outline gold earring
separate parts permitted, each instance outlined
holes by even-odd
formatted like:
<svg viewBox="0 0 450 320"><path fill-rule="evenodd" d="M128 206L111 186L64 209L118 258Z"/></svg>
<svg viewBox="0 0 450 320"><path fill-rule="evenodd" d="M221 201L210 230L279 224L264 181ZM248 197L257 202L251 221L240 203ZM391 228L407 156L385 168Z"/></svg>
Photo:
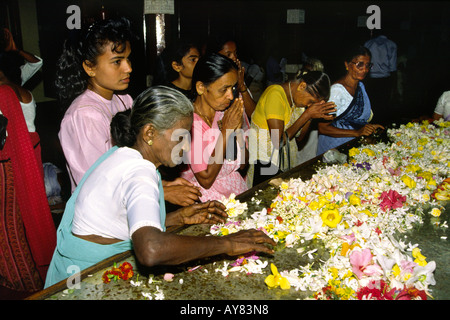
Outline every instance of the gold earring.
<svg viewBox="0 0 450 320"><path fill-rule="evenodd" d="M152 146L153 145L153 141L151 140L150 140L147 142L149 146Z"/></svg>
<svg viewBox="0 0 450 320"><path fill-rule="evenodd" d="M92 72L88 74L91 76L89 77L93 77L94 75L94 73Z"/></svg>

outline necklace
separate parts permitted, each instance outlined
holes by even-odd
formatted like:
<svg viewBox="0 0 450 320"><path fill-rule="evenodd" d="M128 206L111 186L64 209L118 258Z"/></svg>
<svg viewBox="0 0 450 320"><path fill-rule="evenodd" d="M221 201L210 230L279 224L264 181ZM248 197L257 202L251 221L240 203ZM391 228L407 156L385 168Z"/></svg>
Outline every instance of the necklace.
<svg viewBox="0 0 450 320"><path fill-rule="evenodd" d="M196 107L195 110L197 111L198 115L204 119L205 119L206 123L212 128L212 125L208 118L209 117L207 117L201 112L199 107ZM195 105L194 106L195 108Z"/></svg>
<svg viewBox="0 0 450 320"><path fill-rule="evenodd" d="M210 127L212 127L212 125L208 118L205 116L203 114L197 106L196 110L201 117L205 120Z"/></svg>
<svg viewBox="0 0 450 320"><path fill-rule="evenodd" d="M293 100L291 89L291 82L288 83L289 87L289 91L292 105L291 108L294 108L295 106L295 104Z"/></svg>

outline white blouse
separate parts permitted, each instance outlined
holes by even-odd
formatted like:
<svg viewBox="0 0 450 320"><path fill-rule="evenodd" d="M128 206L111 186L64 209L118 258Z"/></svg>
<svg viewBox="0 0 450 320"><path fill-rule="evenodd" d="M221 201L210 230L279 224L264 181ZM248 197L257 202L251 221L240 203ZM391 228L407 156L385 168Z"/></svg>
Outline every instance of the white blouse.
<svg viewBox="0 0 450 320"><path fill-rule="evenodd" d="M113 238L123 240L131 239L132 234L138 229L145 226L151 226L163 230L160 215L158 177L154 164L144 159L138 151L130 148L124 147L117 150L92 171L82 187L76 200L72 231L75 235L97 235L107 238Z"/></svg>

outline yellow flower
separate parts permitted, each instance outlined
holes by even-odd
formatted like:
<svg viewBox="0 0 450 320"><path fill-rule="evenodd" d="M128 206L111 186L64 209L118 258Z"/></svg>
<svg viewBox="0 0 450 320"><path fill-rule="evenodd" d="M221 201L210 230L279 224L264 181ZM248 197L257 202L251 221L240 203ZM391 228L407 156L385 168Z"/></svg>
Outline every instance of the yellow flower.
<svg viewBox="0 0 450 320"><path fill-rule="evenodd" d="M437 208L433 208L430 213L435 217L439 217L441 214L441 210L440 210Z"/></svg>
<svg viewBox="0 0 450 320"><path fill-rule="evenodd" d="M308 206L311 210L315 211L316 210L319 208L319 203L316 201L311 201Z"/></svg>
<svg viewBox="0 0 450 320"><path fill-rule="evenodd" d="M289 290L290 288L290 284L288 280L284 277L283 277L279 274L276 266L272 263L271 262L271 267L272 275L269 275L265 280L266 285L270 288L275 288L279 286L284 290Z"/></svg>
<svg viewBox="0 0 450 320"><path fill-rule="evenodd" d="M424 144L425 146L428 142L428 138L422 138L418 140L418 143L423 146Z"/></svg>
<svg viewBox="0 0 450 320"><path fill-rule="evenodd" d="M420 170L420 166L419 165L411 164L407 166L406 169L407 172L416 172Z"/></svg>
<svg viewBox="0 0 450 320"><path fill-rule="evenodd" d="M287 190L289 186L286 182L282 182L281 185L281 189L286 190Z"/></svg>
<svg viewBox="0 0 450 320"><path fill-rule="evenodd" d="M393 273L393 274L396 278L399 274L400 276L401 271L398 265L396 264L395 264L392 269Z"/></svg>
<svg viewBox="0 0 450 320"><path fill-rule="evenodd" d="M330 228L334 228L338 225L342 218L342 216L339 212L338 209L324 209L321 214L321 218L324 224L330 227Z"/></svg>
<svg viewBox="0 0 450 320"><path fill-rule="evenodd" d="M321 196L320 198L319 196L319 200L318 204L319 208L321 208L325 205L329 203L329 201L325 198Z"/></svg>
<svg viewBox="0 0 450 320"><path fill-rule="evenodd" d="M368 216L372 217L376 217L378 215L375 213L373 214L370 210L366 209L359 211L359 213L363 213L367 215Z"/></svg>
<svg viewBox="0 0 450 320"><path fill-rule="evenodd" d="M403 175L401 178L401 179L405 184L405 185L409 187L410 189L415 188L416 184L416 182L411 178L407 175Z"/></svg>
<svg viewBox="0 0 450 320"><path fill-rule="evenodd" d="M358 154L359 154L359 149L357 148L353 148L349 150L349 157L352 157Z"/></svg>
<svg viewBox="0 0 450 320"><path fill-rule="evenodd" d="M410 273L405 273L403 276L402 282L403 281L407 281L410 277L411 279L412 274Z"/></svg>
<svg viewBox="0 0 450 320"><path fill-rule="evenodd" d="M350 204L355 206L359 206L361 203L361 199L357 196L353 194L351 196L350 194L349 200L348 198Z"/></svg>
<svg viewBox="0 0 450 320"><path fill-rule="evenodd" d="M333 267L329 269L330 272L334 280L335 279L339 276L338 275L339 270L335 267Z"/></svg>
<svg viewBox="0 0 450 320"><path fill-rule="evenodd" d="M367 148L363 148L365 149L361 150L369 156L375 156L375 152L372 150Z"/></svg>
<svg viewBox="0 0 450 320"><path fill-rule="evenodd" d="M421 250L417 247L412 250L412 254L415 259L414 262L418 264L419 266L423 266L427 265L426 258L426 257L421 254Z"/></svg>

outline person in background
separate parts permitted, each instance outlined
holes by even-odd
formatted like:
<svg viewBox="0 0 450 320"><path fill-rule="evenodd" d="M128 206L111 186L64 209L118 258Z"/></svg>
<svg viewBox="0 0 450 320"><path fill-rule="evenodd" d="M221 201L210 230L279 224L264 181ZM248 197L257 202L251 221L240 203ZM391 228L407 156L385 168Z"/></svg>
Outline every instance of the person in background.
<svg viewBox="0 0 450 320"><path fill-rule="evenodd" d="M21 68L23 65L23 57L16 51L7 51L0 54L0 85L4 84L12 88L18 97L24 118L29 132L35 132L36 103L31 92L22 86L22 75Z"/></svg>
<svg viewBox="0 0 450 320"><path fill-rule="evenodd" d="M370 100L365 90L363 81L368 73L372 66L371 59L371 53L367 48L358 45L349 47L344 62L346 70L346 74L332 85L329 100L335 103L337 109L336 118L332 121L318 123L319 138L317 152L317 156L329 150L337 147L357 137L371 135L379 129L385 129L382 125L369 123L372 118L372 112Z"/></svg>
<svg viewBox="0 0 450 320"><path fill-rule="evenodd" d="M13 37L11 33L8 29L4 28L3 31L3 38L0 39L0 51L8 52L15 51L24 59L24 63L21 64L21 81L20 85L22 86L30 79L31 79L42 66L44 61L41 58L21 49L18 49L14 41Z"/></svg>
<svg viewBox="0 0 450 320"><path fill-rule="evenodd" d="M46 274L56 242L56 232L45 190L43 166L41 156L40 137L34 129L34 119L28 111L28 105L34 105L32 94L21 86L20 57L16 51L0 53L0 114L7 119L5 144L0 149L0 231L2 235L0 241L0 286L30 294L43 288Z"/></svg>
<svg viewBox="0 0 450 320"><path fill-rule="evenodd" d="M289 81L279 85L271 85L264 92L259 100L254 113L253 113L249 140L250 166L246 181L249 186L254 186L272 177L297 165L297 142L303 139L309 128L311 120L317 118L330 120L334 117L328 114L336 111L334 103L327 102L330 92L330 78L325 74L318 71L311 71L293 81ZM279 153L282 145L286 147Z"/></svg>
<svg viewBox="0 0 450 320"><path fill-rule="evenodd" d="M248 126L250 125L248 119L250 119L255 108L256 104L245 82L245 68L243 67L241 62L238 58L238 51L236 41L231 38L224 35L218 35L209 39L206 50L206 54L218 53L227 57L234 61L238 67L238 81L236 89L238 92L244 103L245 113L248 118L243 125Z"/></svg>
<svg viewBox="0 0 450 320"><path fill-rule="evenodd" d="M66 159L73 192L85 173L94 162L114 145L110 132L110 124L113 117L116 113L129 109L132 104L132 97L124 92L129 86L132 69L129 57L131 53L131 44L134 37L131 30L130 22L125 18L98 21L94 23L82 34L79 42L71 46L67 43L59 60L56 83L60 101L63 107L68 107L62 120L59 135L60 142ZM184 205L198 200L198 191L184 180L176 180L169 182L165 181L165 196L168 201L175 204Z"/></svg>
<svg viewBox="0 0 450 320"><path fill-rule="evenodd" d="M163 65L155 79L155 85L164 85L178 90L184 94L188 99L193 100L194 96L192 89L192 76L194 68L200 56L197 45L192 41L185 39L180 39L165 48L158 58L158 61ZM183 205L191 204L195 201L199 200L201 193L198 188L194 186L181 177L181 172L187 168L185 164L180 164L173 168L168 168L161 165L159 170L162 176L164 181L177 181L181 184L189 188L186 194L189 195ZM167 207L171 209L177 208L177 204L174 207L172 203L166 203Z"/></svg>
<svg viewBox="0 0 450 320"><path fill-rule="evenodd" d="M58 238L57 246L47 275L46 288L71 276L67 272L69 266L76 265L83 270L111 256L132 249L139 263L149 267L160 265L176 265L193 260L221 254L234 256L258 250L270 254L274 251L265 245L275 246L275 242L261 231L247 230L223 237L209 236L185 236L167 232L166 227L196 224L225 223L227 215L223 204L216 201L194 204L169 213L165 211L162 183L158 170L159 165L172 166L177 164L179 159L174 158L174 153L181 158L183 153L189 146L189 141L180 142L172 137L179 133L187 135L192 125L193 105L182 93L174 89L162 86L155 86L147 89L136 98L132 109L116 114L111 125L111 133L117 144L101 157L89 170L80 183L67 204L58 232L62 236Z"/></svg>
<svg viewBox="0 0 450 320"><path fill-rule="evenodd" d="M436 106L433 113L432 119L434 120L438 120L442 118L446 121L450 121L450 91L445 91L439 98Z"/></svg>
<svg viewBox="0 0 450 320"><path fill-rule="evenodd" d="M165 76L162 84L176 89L183 93L190 99L192 99L192 74L195 66L200 56L199 50L196 44L187 40L178 40L173 44L166 48L161 55L164 64Z"/></svg>
<svg viewBox="0 0 450 320"><path fill-rule="evenodd" d="M193 84L197 95L193 103L194 107L194 121L191 134L192 138L191 148L187 155L186 159L189 164L189 168L182 172L182 177L200 188L202 194L201 201L214 200L220 200L224 197L228 197L233 193L237 195L248 189L243 177L239 171L246 167L247 151L245 140L245 130L241 130L246 116L243 110L243 99L239 97L235 99L234 93L238 84L238 67L234 61L220 54L213 53L199 59L193 73Z"/></svg>
<svg viewBox="0 0 450 320"><path fill-rule="evenodd" d="M300 70L298 72L296 76L297 78L310 71L319 71L324 72L324 66L322 62L318 59L317 58L309 57L305 54L303 52L302 57L302 59L303 63Z"/></svg>
<svg viewBox="0 0 450 320"><path fill-rule="evenodd" d="M381 31L375 29L371 31L373 35L371 39L367 41L364 45L371 53L371 62L373 65L365 82L374 114L373 122L380 123L386 125L389 117L384 116L389 113L389 111L392 94L395 90L396 82L397 58L397 45L391 40L384 35L380 33Z"/></svg>
<svg viewBox="0 0 450 320"><path fill-rule="evenodd" d="M56 86L60 102L66 110L62 120L59 135L60 142L66 159L73 192L86 171L99 157L114 145L110 135L110 125L112 118L116 113L130 108L132 104L132 97L124 92L128 87L132 70L130 60L132 36L129 21L123 18L119 19L104 20L93 23L80 37L79 42L73 44L66 42L63 52L58 62L57 68Z"/></svg>
<svg viewBox="0 0 450 320"><path fill-rule="evenodd" d="M308 133L305 136L298 144L297 163L301 164L315 157L317 153L318 137L318 133L317 124L320 119L312 119ZM319 59L306 56L304 53L302 58L303 64L301 68L298 72L296 78L300 77L305 74L311 71L319 71L324 72L324 65Z"/></svg>
<svg viewBox="0 0 450 320"><path fill-rule="evenodd" d="M266 63L265 68L266 66L266 85L267 87L274 84L282 84L287 80L284 78L285 74L285 70L283 70L283 66L285 66L286 62L286 58L281 55L280 50L280 46L277 44L273 44L270 49Z"/></svg>

